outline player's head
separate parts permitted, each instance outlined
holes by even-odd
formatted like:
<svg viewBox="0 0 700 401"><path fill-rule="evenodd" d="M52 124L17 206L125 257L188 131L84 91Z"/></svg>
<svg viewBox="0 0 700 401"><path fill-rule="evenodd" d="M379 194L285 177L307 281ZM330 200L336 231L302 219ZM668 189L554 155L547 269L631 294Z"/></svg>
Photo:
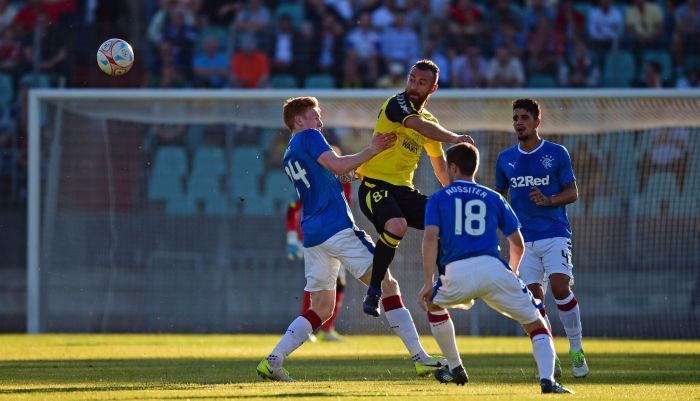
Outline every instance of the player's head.
<svg viewBox="0 0 700 401"><path fill-rule="evenodd" d="M538 135L537 130L541 122L540 117L541 114L540 105L536 100L527 98L514 100L512 104L513 112L513 126L519 141L524 141Z"/></svg>
<svg viewBox="0 0 700 401"><path fill-rule="evenodd" d="M446 152L446 161L448 169L448 172L451 182L460 177L468 178L469 177L473 179L478 168L479 162L479 153L477 148L473 145L466 143L461 143L451 146Z"/></svg>
<svg viewBox="0 0 700 401"><path fill-rule="evenodd" d="M411 69L407 78L407 83L405 91L409 99L418 110L422 109L429 96L438 88L437 84L439 77L439 69L435 63L430 60L425 59L417 61Z"/></svg>
<svg viewBox="0 0 700 401"><path fill-rule="evenodd" d="M318 104L318 100L314 97L298 97L287 99L283 107L283 117L285 124L290 130L293 133L307 129L316 129L320 130L323 126L320 115L321 110Z"/></svg>

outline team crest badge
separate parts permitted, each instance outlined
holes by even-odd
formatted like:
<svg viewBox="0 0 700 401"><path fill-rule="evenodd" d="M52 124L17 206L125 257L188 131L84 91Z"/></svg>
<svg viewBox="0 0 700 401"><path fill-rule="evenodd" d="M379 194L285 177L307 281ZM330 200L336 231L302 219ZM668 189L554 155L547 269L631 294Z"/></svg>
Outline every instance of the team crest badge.
<svg viewBox="0 0 700 401"><path fill-rule="evenodd" d="M554 158L553 157L549 155L545 155L540 160L542 164L546 169L550 169L553 165Z"/></svg>

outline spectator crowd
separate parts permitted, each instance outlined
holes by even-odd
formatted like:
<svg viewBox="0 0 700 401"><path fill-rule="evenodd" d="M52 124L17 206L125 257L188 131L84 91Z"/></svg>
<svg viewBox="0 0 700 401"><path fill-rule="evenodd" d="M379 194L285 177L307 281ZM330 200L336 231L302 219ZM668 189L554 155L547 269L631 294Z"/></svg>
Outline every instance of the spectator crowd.
<svg viewBox="0 0 700 401"><path fill-rule="evenodd" d="M549 87L582 88L613 87L696 87L700 86L700 0L631 0L614 2L610 0L384 0L137 0L127 1L80 0L0 0L0 198L13 191L10 187L26 169L26 91L33 86L85 86L86 67L93 73L95 48L108 37L124 37L135 47L138 65L130 74L139 86L157 88L319 88L402 88L408 67L419 58L431 58L441 67L440 86L451 88L494 88Z"/></svg>

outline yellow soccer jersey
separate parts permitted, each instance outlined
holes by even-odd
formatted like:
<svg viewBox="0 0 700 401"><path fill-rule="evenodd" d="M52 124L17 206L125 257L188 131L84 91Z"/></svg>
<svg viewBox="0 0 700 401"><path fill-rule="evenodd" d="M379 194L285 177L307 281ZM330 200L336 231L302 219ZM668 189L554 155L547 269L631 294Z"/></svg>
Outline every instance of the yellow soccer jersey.
<svg viewBox="0 0 700 401"><path fill-rule="evenodd" d="M403 92L389 98L382 107L373 134L395 132L398 137L394 146L382 152L360 166L356 171L360 176L384 181L397 186L413 186L412 180L424 146L429 156L436 157L443 155L441 142L430 139L403 125L406 119L411 116L418 116L430 121L438 123L437 119L425 109L419 113Z"/></svg>

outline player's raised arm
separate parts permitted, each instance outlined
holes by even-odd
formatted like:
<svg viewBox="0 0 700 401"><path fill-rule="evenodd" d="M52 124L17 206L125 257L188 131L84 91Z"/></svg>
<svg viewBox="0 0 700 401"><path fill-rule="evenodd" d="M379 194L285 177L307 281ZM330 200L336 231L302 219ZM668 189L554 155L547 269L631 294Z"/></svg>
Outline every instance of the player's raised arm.
<svg viewBox="0 0 700 401"><path fill-rule="evenodd" d="M425 229L422 244L422 250L424 273L424 283L419 293L418 302L421 308L427 312L427 300L430 296L432 292L432 287L434 276L434 272L437 266L436 264L438 252L439 227L431 225L425 227Z"/></svg>
<svg viewBox="0 0 700 401"><path fill-rule="evenodd" d="M338 156L334 151L330 150L323 153L318 157L318 162L324 167L336 175L340 175L345 174L357 168L363 163L378 154L394 145L396 140L396 135L392 133L373 136L370 146L355 154L343 156Z"/></svg>
<svg viewBox="0 0 700 401"><path fill-rule="evenodd" d="M418 132L422 135L428 138L442 142L453 144L464 142L474 144L474 141L472 137L468 135L460 135L448 130L437 123L426 120L417 115L406 118L403 125Z"/></svg>
<svg viewBox="0 0 700 401"><path fill-rule="evenodd" d="M442 156L432 157L431 155L430 159L435 175L443 187L444 186L448 185L450 181L449 178L446 163L444 156L440 155Z"/></svg>

